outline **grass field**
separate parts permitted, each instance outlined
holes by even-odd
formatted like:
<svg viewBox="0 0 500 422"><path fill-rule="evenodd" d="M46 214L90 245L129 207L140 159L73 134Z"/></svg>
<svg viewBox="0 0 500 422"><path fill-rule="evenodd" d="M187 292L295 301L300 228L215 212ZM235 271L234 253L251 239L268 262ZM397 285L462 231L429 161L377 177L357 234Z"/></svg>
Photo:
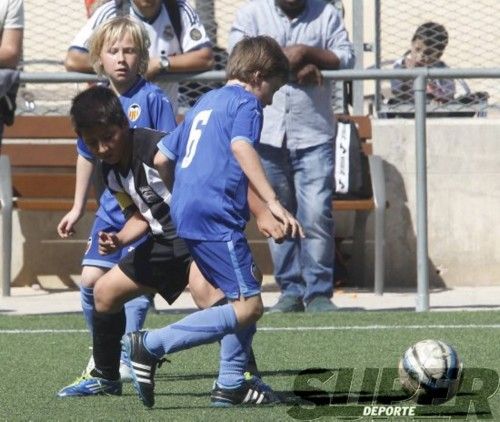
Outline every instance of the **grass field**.
<svg viewBox="0 0 500 422"><path fill-rule="evenodd" d="M0 316L0 420L11 421L25 420L40 421L118 421L122 420L177 421L229 421L344 420L370 420L363 412L379 405L409 406L397 382L395 369L400 356L411 343L427 338L441 339L456 346L466 369L461 390L454 400L439 406L417 406L408 420L481 419L500 420L500 394L498 390L500 367L500 312L482 312L419 313L407 312L368 312L360 313L342 312L326 315L266 315L261 322L254 343L255 352L266 381L287 398L287 405L263 408L212 409L209 404L209 392L217 372L218 345L203 346L171 356L171 363L161 367L157 372L156 405L151 411L144 408L130 385L124 385L123 397L105 397L61 399L54 395L63 386L73 381L85 365L88 358L89 337L84 328L83 318L77 314L41 316ZM161 314L148 316L147 327L159 327L180 318L180 314ZM391 420L404 420L398 416Z"/></svg>

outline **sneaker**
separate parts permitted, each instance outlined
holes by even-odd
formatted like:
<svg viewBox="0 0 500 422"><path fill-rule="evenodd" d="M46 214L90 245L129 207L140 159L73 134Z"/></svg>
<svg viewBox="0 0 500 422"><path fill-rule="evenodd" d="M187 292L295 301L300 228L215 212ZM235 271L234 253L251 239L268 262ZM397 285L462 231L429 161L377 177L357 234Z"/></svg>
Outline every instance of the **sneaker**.
<svg viewBox="0 0 500 422"><path fill-rule="evenodd" d="M259 387L262 391L266 391L273 392L272 387L265 383L260 375L253 374L249 372L245 372L244 375L245 380L259 385Z"/></svg>
<svg viewBox="0 0 500 422"><path fill-rule="evenodd" d="M277 303L266 312L269 313L283 313L300 312L304 312L304 305L301 299L295 296L287 295L282 294L279 298Z"/></svg>
<svg viewBox="0 0 500 422"><path fill-rule="evenodd" d="M80 397L85 396L108 395L113 395L120 396L122 393L122 385L120 381L113 381L102 378L94 377L89 374L85 374L80 377L73 383L60 390L57 394L58 397Z"/></svg>
<svg viewBox="0 0 500 422"><path fill-rule="evenodd" d="M131 368L132 382L136 391L143 403L147 407L153 407L154 403L154 378L156 367L160 365L162 361L151 355L144 346L143 339L147 331L136 331L122 336L122 349L125 353L126 363Z"/></svg>
<svg viewBox="0 0 500 422"><path fill-rule="evenodd" d="M92 352L92 347L89 347L90 351L91 349L91 354L86 367L82 373L82 376L86 375L84 374L89 374L95 367L95 363L94 358Z"/></svg>
<svg viewBox="0 0 500 422"><path fill-rule="evenodd" d="M315 296L306 306L305 311L309 313L313 313L330 312L335 311L338 309L331 301L328 297L324 296Z"/></svg>
<svg viewBox="0 0 500 422"><path fill-rule="evenodd" d="M122 360L120 362L119 372L120 374L120 381L123 383L128 383L133 381L132 371L130 367L127 363Z"/></svg>
<svg viewBox="0 0 500 422"><path fill-rule="evenodd" d="M282 401L276 393L266 384L252 381L245 381L243 385L236 389L225 389L221 387L216 383L215 384L211 394L211 402L213 407L231 407L237 405L271 405L281 403ZM267 389L262 388L264 384Z"/></svg>
<svg viewBox="0 0 500 422"><path fill-rule="evenodd" d="M122 360L120 362L120 366L119 370L120 374L120 380L123 384L124 383L132 382L132 376L130 367ZM82 376L86 375L84 374L89 374L95 367L95 362L93 356L94 355L91 355L85 369L82 373ZM89 348L92 350L92 347Z"/></svg>

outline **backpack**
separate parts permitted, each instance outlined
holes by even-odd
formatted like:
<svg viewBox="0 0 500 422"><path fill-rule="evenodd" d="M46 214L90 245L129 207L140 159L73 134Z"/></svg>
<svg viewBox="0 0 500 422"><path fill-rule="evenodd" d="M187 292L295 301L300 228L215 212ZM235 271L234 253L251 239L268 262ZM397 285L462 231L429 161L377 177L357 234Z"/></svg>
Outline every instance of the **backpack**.
<svg viewBox="0 0 500 422"><path fill-rule="evenodd" d="M165 6L173 27L178 40L181 45L181 38L182 28L180 12L177 2L177 0L163 0L164 7ZM127 16L130 14L131 0L114 0L117 11L117 16Z"/></svg>
<svg viewBox="0 0 500 422"><path fill-rule="evenodd" d="M334 145L335 166L334 167L334 199L363 198L368 198L372 196L372 192L369 168L368 158L362 150L359 134L355 122L341 118L337 120L337 130Z"/></svg>
<svg viewBox="0 0 500 422"><path fill-rule="evenodd" d="M18 70L6 69L0 69L0 111L1 123L10 126L13 124L15 118L16 104L16 100L19 84L20 73Z"/></svg>

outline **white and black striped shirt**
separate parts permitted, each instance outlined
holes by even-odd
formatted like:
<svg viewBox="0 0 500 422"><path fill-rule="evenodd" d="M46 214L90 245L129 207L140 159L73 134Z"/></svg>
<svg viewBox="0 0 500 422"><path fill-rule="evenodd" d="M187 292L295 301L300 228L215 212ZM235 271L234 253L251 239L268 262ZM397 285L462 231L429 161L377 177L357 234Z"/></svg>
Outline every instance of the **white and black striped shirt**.
<svg viewBox="0 0 500 422"><path fill-rule="evenodd" d="M164 137L166 133L144 128L130 129L131 133L130 140L132 144L130 163L126 170L121 170L117 165L103 164L103 172L106 185L115 196L123 211L127 214L138 210L148 222L153 235L159 235L168 239L175 239L177 235L171 218L169 206L171 195L161 179L158 172L154 167L153 162L159 140Z"/></svg>

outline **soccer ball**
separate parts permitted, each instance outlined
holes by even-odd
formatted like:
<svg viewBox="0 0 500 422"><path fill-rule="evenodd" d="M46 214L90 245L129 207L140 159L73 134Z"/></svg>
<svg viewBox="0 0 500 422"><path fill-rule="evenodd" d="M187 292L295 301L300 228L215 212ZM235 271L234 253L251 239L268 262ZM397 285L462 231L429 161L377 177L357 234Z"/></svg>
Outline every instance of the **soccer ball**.
<svg viewBox="0 0 500 422"><path fill-rule="evenodd" d="M420 404L440 404L449 400L455 396L460 386L462 371L462 364L458 355L454 348L442 341L429 339L418 342L407 349L400 360L399 365L399 378L403 388L410 395L412 400Z"/></svg>

